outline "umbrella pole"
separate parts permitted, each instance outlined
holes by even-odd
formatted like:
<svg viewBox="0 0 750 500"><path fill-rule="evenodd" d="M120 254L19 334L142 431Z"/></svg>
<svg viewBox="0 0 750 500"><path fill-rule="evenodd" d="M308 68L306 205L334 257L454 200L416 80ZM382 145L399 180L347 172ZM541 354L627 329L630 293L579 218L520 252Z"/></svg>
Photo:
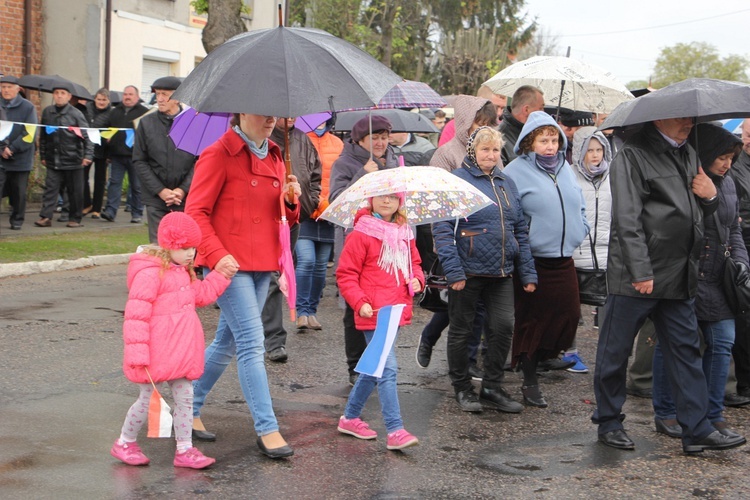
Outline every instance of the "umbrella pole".
<svg viewBox="0 0 750 500"><path fill-rule="evenodd" d="M369 158L372 162L373 159L372 148L372 132L373 134L372 125L372 112L371 108L368 112L368 122L369 126L370 142L369 154Z"/></svg>
<svg viewBox="0 0 750 500"><path fill-rule="evenodd" d="M566 80L562 80L561 84L561 88L559 96L558 105L556 114L555 119L556 122L559 122L560 113L561 109L561 104ZM568 45L566 57L570 58L571 47L569 46Z"/></svg>
<svg viewBox="0 0 750 500"><path fill-rule="evenodd" d="M286 172L286 181L289 181L289 176L293 175L292 169L290 153L289 140L289 135L288 122L286 118L284 118L284 161ZM288 195L293 203L294 197L294 189L291 185L288 190Z"/></svg>

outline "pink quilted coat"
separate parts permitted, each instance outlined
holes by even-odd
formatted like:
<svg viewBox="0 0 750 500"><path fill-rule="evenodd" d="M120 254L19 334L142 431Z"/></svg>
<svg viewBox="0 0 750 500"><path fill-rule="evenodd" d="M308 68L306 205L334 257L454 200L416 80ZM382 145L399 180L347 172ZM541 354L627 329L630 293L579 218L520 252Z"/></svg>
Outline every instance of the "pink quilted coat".
<svg viewBox="0 0 750 500"><path fill-rule="evenodd" d="M148 384L149 380L143 367L147 366L154 382L186 378L193 381L203 374L205 342L203 329L195 308L210 304L219 297L231 282L218 272L212 272L203 280L191 281L186 267L174 265L164 270L160 258L142 253L131 255L127 276L129 295L125 310L123 330L124 340L124 352L123 369L125 375L131 382Z"/></svg>

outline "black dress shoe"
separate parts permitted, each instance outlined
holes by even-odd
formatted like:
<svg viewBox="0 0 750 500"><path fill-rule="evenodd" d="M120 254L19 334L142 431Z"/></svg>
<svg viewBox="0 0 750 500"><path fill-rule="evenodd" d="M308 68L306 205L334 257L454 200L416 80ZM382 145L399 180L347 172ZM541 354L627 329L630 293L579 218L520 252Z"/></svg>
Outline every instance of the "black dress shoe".
<svg viewBox="0 0 750 500"><path fill-rule="evenodd" d="M288 444L281 447L271 449L267 448L259 436L257 439L257 444L261 452L265 455L269 457L274 459L285 458L293 455L294 451Z"/></svg>
<svg viewBox="0 0 750 500"><path fill-rule="evenodd" d="M724 405L728 407L741 407L750 404L750 397L745 396L735 393L726 393L724 397Z"/></svg>
<svg viewBox="0 0 750 500"><path fill-rule="evenodd" d="M283 346L274 349L268 352L268 358L270 361L282 363L287 361L288 356L284 347Z"/></svg>
<svg viewBox="0 0 750 500"><path fill-rule="evenodd" d="M420 339L419 345L416 354L416 361L418 365L422 368L427 368L430 364L432 352L432 347L424 341Z"/></svg>
<svg viewBox="0 0 750 500"><path fill-rule="evenodd" d="M652 399L652 389L638 389L634 388L626 387L626 393L631 396L647 399Z"/></svg>
<svg viewBox="0 0 750 500"><path fill-rule="evenodd" d="M750 388L745 387L741 388L738 387L737 392L740 396L750 397Z"/></svg>
<svg viewBox="0 0 750 500"><path fill-rule="evenodd" d="M11 230L21 230L21 225L16 225L12 224L10 227Z"/></svg>
<svg viewBox="0 0 750 500"><path fill-rule="evenodd" d="M555 358L540 362L537 366L537 372L541 372L555 370L565 370L574 366L577 363L574 361L564 361L559 358Z"/></svg>
<svg viewBox="0 0 750 500"><path fill-rule="evenodd" d="M722 434L728 437L741 437L741 435L730 429L726 421L714 422L713 427L717 430Z"/></svg>
<svg viewBox="0 0 750 500"><path fill-rule="evenodd" d="M482 405L507 413L520 413L523 409L523 405L513 400L509 394L503 388L493 389L482 387L479 394L479 400Z"/></svg>
<svg viewBox="0 0 750 500"><path fill-rule="evenodd" d="M635 450L635 443L628 437L624 430L618 429L604 434L600 434L598 437L599 442L611 447L624 450Z"/></svg>
<svg viewBox="0 0 750 500"><path fill-rule="evenodd" d="M203 441L212 442L216 441L216 434L205 430L200 430L192 429L192 437L198 440Z"/></svg>
<svg viewBox="0 0 750 500"><path fill-rule="evenodd" d="M461 391L456 393L456 399L462 411L469 412L478 413L483 411L482 403L480 403L477 395L472 388L465 391Z"/></svg>
<svg viewBox="0 0 750 500"><path fill-rule="evenodd" d="M742 445L746 443L746 440L744 436L738 435L734 437L727 436L716 430L702 439L692 444L683 446L684 453L691 454L700 453L706 450L724 450L734 448Z"/></svg>
<svg viewBox="0 0 750 500"><path fill-rule="evenodd" d="M548 405L540 390L538 385L534 385L530 386L522 386L522 392L524 400L529 405L541 408L545 408L549 406Z"/></svg>
<svg viewBox="0 0 750 500"><path fill-rule="evenodd" d="M682 438L682 430L681 426L677 423L676 419L663 419L654 418L656 432L661 433L673 438Z"/></svg>

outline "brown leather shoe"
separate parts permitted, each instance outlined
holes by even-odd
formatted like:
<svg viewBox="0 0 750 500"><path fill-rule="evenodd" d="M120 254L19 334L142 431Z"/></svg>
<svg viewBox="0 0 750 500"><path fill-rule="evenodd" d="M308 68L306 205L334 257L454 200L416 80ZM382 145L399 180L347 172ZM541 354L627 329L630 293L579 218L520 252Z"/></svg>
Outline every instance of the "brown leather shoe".
<svg viewBox="0 0 750 500"><path fill-rule="evenodd" d="M311 329L316 330L322 330L322 325L317 319L315 316L309 316L308 319L308 324Z"/></svg>
<svg viewBox="0 0 750 500"><path fill-rule="evenodd" d="M66 224L66 227L71 228L78 228L83 227L83 224L79 222L71 221Z"/></svg>
<svg viewBox="0 0 750 500"><path fill-rule="evenodd" d="M301 330L307 330L309 327L308 316L299 316L297 319L296 324L298 331Z"/></svg>
<svg viewBox="0 0 750 500"><path fill-rule="evenodd" d="M35 225L39 227L51 227L51 219L49 218L44 218L44 217L34 222Z"/></svg>

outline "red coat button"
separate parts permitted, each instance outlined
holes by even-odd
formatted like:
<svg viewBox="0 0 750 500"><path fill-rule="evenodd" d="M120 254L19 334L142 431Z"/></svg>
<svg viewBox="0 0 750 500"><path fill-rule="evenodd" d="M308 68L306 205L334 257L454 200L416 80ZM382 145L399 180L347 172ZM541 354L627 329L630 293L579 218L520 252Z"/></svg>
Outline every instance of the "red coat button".
<svg viewBox="0 0 750 500"><path fill-rule="evenodd" d="M251 181L251 186L255 187L256 185L257 187L258 181L254 179L252 180Z"/></svg>

